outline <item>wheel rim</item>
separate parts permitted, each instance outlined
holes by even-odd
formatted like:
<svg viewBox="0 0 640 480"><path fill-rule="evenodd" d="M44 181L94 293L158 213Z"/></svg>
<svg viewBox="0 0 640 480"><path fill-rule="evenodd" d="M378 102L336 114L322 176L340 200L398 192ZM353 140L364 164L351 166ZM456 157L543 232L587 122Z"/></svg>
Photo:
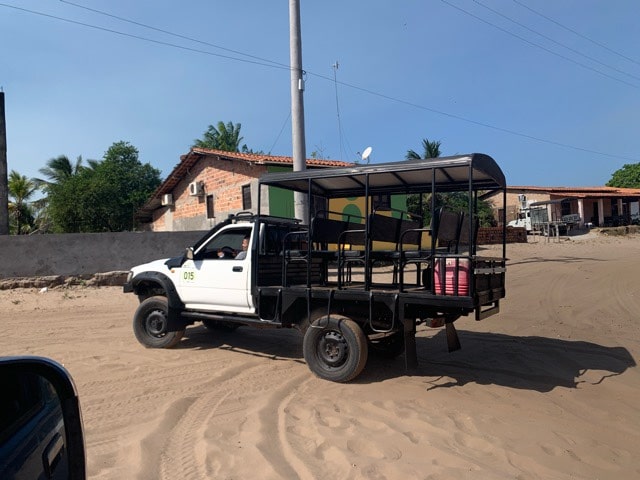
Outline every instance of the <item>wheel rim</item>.
<svg viewBox="0 0 640 480"><path fill-rule="evenodd" d="M325 365L331 368L335 368L344 364L348 357L348 345L341 333L334 331L327 331L320 339L317 350L318 355Z"/></svg>
<svg viewBox="0 0 640 480"><path fill-rule="evenodd" d="M166 333L167 318L164 312L160 310L155 310L150 312L145 321L145 329L150 335L158 338L163 337Z"/></svg>

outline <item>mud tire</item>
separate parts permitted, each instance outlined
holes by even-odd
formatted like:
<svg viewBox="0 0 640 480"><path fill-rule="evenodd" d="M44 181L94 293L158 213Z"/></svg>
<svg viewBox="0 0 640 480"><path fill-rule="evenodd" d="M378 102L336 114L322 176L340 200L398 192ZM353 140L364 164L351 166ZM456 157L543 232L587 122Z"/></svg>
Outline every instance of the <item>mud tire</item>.
<svg viewBox="0 0 640 480"><path fill-rule="evenodd" d="M347 382L357 377L364 368L368 355L368 348L366 336L358 324L349 318L337 315L319 317L306 331L303 342L303 355L311 371L319 377L328 380L336 382Z"/></svg>
<svg viewBox="0 0 640 480"><path fill-rule="evenodd" d="M137 340L146 347L151 348L171 348L177 345L184 334L184 330L171 332L166 331L168 320L168 302L166 297L160 296L154 296L147 299L140 303L134 315L133 324L133 329Z"/></svg>

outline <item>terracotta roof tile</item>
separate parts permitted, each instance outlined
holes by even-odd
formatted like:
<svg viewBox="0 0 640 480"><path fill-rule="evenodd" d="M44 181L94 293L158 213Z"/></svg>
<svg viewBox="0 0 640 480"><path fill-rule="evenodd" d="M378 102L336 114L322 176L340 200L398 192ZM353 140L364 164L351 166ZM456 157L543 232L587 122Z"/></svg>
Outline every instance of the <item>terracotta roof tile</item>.
<svg viewBox="0 0 640 480"><path fill-rule="evenodd" d="M623 188L603 186L575 187L552 187L530 186L508 186L507 191L512 192L540 192L552 194L556 194L575 197L584 196L602 196L613 195L636 196L640 196L640 189L632 188Z"/></svg>
<svg viewBox="0 0 640 480"><path fill-rule="evenodd" d="M180 157L180 163L177 164L172 171L151 196L144 206L142 206L138 212L138 216L144 217L150 215L151 212L160 206L160 200L162 196L167 193L171 193L176 186L184 177L191 168L202 158L208 156L214 156L230 160L242 161L262 165L293 165L293 157L266 155L267 154L235 152L231 152L212 149L196 148L192 148L189 153L185 154ZM353 163L333 160L313 159L307 159L305 164L309 167L323 168L336 167L346 167L354 165Z"/></svg>
<svg viewBox="0 0 640 480"><path fill-rule="evenodd" d="M192 152L204 155L213 155L223 157L228 159L243 160L248 162L252 162L260 164L287 164L292 165L293 161L292 157L282 156L276 156L252 153L234 152L230 152L211 149L193 148ZM353 165L353 163L333 160L315 159L307 159L305 163L309 166L340 167L345 167Z"/></svg>

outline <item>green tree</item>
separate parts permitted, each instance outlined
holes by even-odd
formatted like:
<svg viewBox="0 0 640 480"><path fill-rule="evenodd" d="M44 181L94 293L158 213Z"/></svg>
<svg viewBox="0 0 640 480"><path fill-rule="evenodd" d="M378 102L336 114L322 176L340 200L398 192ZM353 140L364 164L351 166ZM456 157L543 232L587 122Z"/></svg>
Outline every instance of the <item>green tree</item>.
<svg viewBox="0 0 640 480"><path fill-rule="evenodd" d="M34 214L30 201L37 190L37 186L35 182L13 170L9 173L8 184L9 204L10 232L17 234L27 234L35 229Z"/></svg>
<svg viewBox="0 0 640 480"><path fill-rule="evenodd" d="M421 159L436 158L441 155L441 149L440 151L441 141L430 141L426 138L422 140L423 152L422 158L418 153L411 149L407 151L405 158L409 160L410 159Z"/></svg>
<svg viewBox="0 0 640 480"><path fill-rule="evenodd" d="M136 225L134 217L135 213L146 201L160 183L160 172L149 164L142 164L138 158L138 150L127 142L120 141L113 144L105 153L102 161L90 164L91 168L81 168L62 182L49 184L49 211L56 232L92 232L133 230Z"/></svg>
<svg viewBox="0 0 640 480"><path fill-rule="evenodd" d="M635 164L626 164L620 169L614 172L610 180L606 184L606 186L624 188L640 188L640 162Z"/></svg>
<svg viewBox="0 0 640 480"><path fill-rule="evenodd" d="M424 224L427 225L431 222L431 212L430 203L431 195L422 195L414 194L407 197L407 205L409 212L422 216ZM422 140L423 152L422 158L418 153L413 150L408 150L405 156L406 160L419 159L438 158L441 154L441 149L440 151L441 141L430 141L426 138ZM438 207L439 201L439 195L436 195L436 204ZM422 205L420 205L420 200L422 200Z"/></svg>
<svg viewBox="0 0 640 480"><path fill-rule="evenodd" d="M217 127L210 125L203 135L202 139L196 139L191 147L214 149L233 152L240 152L240 144L243 139L240 135L241 123L234 124L230 121L226 123L219 121ZM243 145L242 152L248 152L247 146Z"/></svg>

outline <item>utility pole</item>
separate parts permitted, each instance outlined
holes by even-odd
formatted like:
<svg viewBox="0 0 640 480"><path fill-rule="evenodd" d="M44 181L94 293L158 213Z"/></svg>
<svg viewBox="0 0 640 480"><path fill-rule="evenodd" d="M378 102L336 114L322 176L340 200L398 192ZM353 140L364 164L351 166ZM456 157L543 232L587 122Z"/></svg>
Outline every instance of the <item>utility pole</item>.
<svg viewBox="0 0 640 480"><path fill-rule="evenodd" d="M306 169L306 155L303 94L304 90L304 83L302 65L302 56L299 0L289 0L290 24L290 64L291 86L291 103L293 171L302 171ZM308 223L308 215L306 197L303 193L294 192L295 218L301 219L304 224Z"/></svg>
<svg viewBox="0 0 640 480"><path fill-rule="evenodd" d="M7 155L6 127L5 114L5 106L4 93L0 88L0 235L9 235L8 195Z"/></svg>

